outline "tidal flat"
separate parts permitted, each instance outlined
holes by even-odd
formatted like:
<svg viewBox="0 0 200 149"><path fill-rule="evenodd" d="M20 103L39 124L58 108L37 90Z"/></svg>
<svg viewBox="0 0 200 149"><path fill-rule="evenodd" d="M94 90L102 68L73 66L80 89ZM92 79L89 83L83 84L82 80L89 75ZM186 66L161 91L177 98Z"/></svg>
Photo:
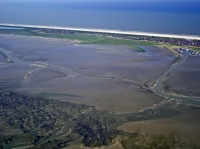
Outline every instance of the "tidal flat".
<svg viewBox="0 0 200 149"><path fill-rule="evenodd" d="M200 120L198 116L200 113L199 108L195 108L185 104L181 104L175 100L167 100L144 87L150 85L170 63L174 60L175 56L172 52L164 48L151 45L143 45L138 46L146 51L144 52L139 52L135 49L126 45L110 45L80 44L77 40L72 40L15 35L0 34L0 48L4 49L0 57L1 62L0 65L1 112L0 118L2 122L0 128L2 132L1 146L5 148L18 148L22 147L31 148L81 148L85 147L124 148L175 148L198 148L199 136L200 127L199 129ZM24 136L28 139L20 144L17 140L23 140ZM189 121L184 120L189 117ZM7 52L8 56L3 52ZM143 127L140 123L144 123Z"/></svg>
<svg viewBox="0 0 200 149"><path fill-rule="evenodd" d="M198 56L190 56L184 64L183 64L178 68L170 73L167 77L164 83L165 89L165 91L172 94L173 93L183 95L185 96L198 97L200 96L200 86L199 81L200 83L200 78L199 74L200 68L199 64L200 62L200 57Z"/></svg>
<svg viewBox="0 0 200 149"><path fill-rule="evenodd" d="M0 35L1 47L12 52L27 65L22 66L19 64L3 68L2 69L4 73L1 79L2 81L6 80L5 76L14 80L21 80L21 84L15 91L24 92L32 94L37 94L44 93L48 98L48 93L51 93L51 98L78 103L93 105L100 109L111 109L117 112L132 112L141 110L163 100L164 99L140 87L144 85L144 84L152 81L170 62L174 57L173 53L164 49L151 46L147 46L143 47L147 52L138 52L134 49L126 46L98 45L80 45L67 40L33 37L10 35ZM83 98L69 98L64 95L67 94L75 95ZM52 97L52 93L58 94L62 94L62 96Z"/></svg>

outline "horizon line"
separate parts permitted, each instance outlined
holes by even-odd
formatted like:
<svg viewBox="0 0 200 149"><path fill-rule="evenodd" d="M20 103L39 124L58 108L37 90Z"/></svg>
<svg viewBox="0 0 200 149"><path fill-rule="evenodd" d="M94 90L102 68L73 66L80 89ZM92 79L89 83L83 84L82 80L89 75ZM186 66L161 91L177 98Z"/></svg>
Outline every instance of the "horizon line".
<svg viewBox="0 0 200 149"><path fill-rule="evenodd" d="M37 25L19 24L14 24L0 23L0 26L18 27L31 28L35 28L52 29L66 30L77 31L89 32L104 33L110 33L119 34L130 35L147 36L159 37L174 38L185 39L200 40L200 36L196 35L189 35L173 34L169 34L155 33L147 32L131 31L113 30L106 29L102 29L86 28L79 28L71 27L53 26Z"/></svg>

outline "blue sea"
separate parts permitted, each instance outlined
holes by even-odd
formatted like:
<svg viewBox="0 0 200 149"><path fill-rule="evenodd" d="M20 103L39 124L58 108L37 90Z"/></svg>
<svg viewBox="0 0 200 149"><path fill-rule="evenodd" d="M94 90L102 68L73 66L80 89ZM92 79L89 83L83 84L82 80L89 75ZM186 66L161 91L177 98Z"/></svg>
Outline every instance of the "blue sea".
<svg viewBox="0 0 200 149"><path fill-rule="evenodd" d="M24 1L10 0L2 0L0 3L0 23L22 24L41 25L57 26L70 27L93 28L100 29L113 29L149 32L160 33L182 34L195 35L200 35L200 1L194 0L178 0L174 1L168 0L159 0L161 1L153 0L139 0L141 1L133 0L76 0L72 1L68 0L56 0L50 0L52 1L45 0L41 1L37 0L28 0Z"/></svg>

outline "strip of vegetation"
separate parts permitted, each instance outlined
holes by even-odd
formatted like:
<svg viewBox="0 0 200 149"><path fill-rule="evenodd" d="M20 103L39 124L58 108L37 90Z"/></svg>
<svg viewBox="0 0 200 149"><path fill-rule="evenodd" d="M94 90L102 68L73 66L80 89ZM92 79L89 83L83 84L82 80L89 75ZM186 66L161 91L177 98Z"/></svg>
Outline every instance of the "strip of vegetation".
<svg viewBox="0 0 200 149"><path fill-rule="evenodd" d="M200 51L200 47L195 47L191 46L188 48L196 51Z"/></svg>
<svg viewBox="0 0 200 149"><path fill-rule="evenodd" d="M91 44L110 45L115 45L128 46L133 48L137 52L145 52L145 50L137 45L143 46L147 46L158 45L158 43L157 42L147 41L134 40L126 39L122 39L104 36L102 35L89 34L83 33L78 33L74 31L67 33L69 34L64 34L52 33L48 31L50 30L44 29L40 30L32 28L25 28L27 29L19 30L0 30L0 33L5 34L25 35L30 36L39 36L49 38L54 38L67 39L71 40L76 41L80 44Z"/></svg>
<svg viewBox="0 0 200 149"><path fill-rule="evenodd" d="M183 45L187 46L200 47L200 41L198 40L191 40L175 38L159 37L150 36L136 35L117 34L113 33L104 33L84 31L80 31L56 29L47 29L26 27L26 28L20 30L12 29L5 29L7 30L1 29L0 32L8 33L11 32L16 33L20 33L18 32L24 33L31 30L40 34L41 32L41 34L45 33L44 34L48 33L53 34L51 33L56 34L64 35L69 34L80 34L97 35L107 36L111 37L123 39L138 40L158 42L163 43L167 43L172 45L183 46Z"/></svg>
<svg viewBox="0 0 200 149"><path fill-rule="evenodd" d="M25 35L32 36L38 36L50 38L54 38L67 39L72 40L79 41L80 44L91 44L110 45L126 45L132 47L141 52L144 52L145 50L141 48L136 46L137 45L145 45L143 46L152 45L157 45L157 43L156 42L140 41L128 40L124 39L120 39L109 37L104 36L100 35L82 34L74 32L69 34L64 34L50 33L46 32L46 30L39 31L35 31L35 29L26 29L22 30L0 30L0 33L5 34Z"/></svg>
<svg viewBox="0 0 200 149"><path fill-rule="evenodd" d="M49 29L29 28L25 28L20 30L8 29L4 30L0 30L0 33L7 34L25 35L30 36L39 36L49 38L54 38L67 39L75 41L79 43L80 44L90 44L111 45L118 45L123 46L125 45L131 47L137 52L145 52L145 50L137 45L144 46L156 46L160 47L161 46L173 52L174 52L173 48L176 47L187 46L191 46L191 49L196 50L200 50L199 45L200 47L200 41L194 40L195 41L180 39L174 39L162 37L152 37L133 35L123 35L121 34L103 33L86 32L82 31L76 31L53 29Z"/></svg>

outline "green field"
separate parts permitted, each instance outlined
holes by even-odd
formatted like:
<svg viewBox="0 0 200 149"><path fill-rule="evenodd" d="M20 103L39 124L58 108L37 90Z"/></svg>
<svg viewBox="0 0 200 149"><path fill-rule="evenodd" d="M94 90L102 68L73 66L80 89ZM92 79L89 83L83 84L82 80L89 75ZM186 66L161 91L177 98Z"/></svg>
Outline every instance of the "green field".
<svg viewBox="0 0 200 149"><path fill-rule="evenodd" d="M189 47L189 49L196 50L196 51L200 51L200 47Z"/></svg>
<svg viewBox="0 0 200 149"><path fill-rule="evenodd" d="M0 30L0 33L5 34L25 35L30 36L37 36L49 38L54 38L67 39L71 40L76 41L80 44L90 44L109 45L113 45L128 46L133 48L138 52L145 52L145 50L139 46L147 46L158 45L158 43L156 42L146 41L132 40L122 39L110 37L105 36L101 35L88 34L82 33L84 34L76 34L78 33L72 34L63 34L53 33L49 33L45 31L40 32L36 32L35 29L25 29L21 30Z"/></svg>
<svg viewBox="0 0 200 149"><path fill-rule="evenodd" d="M132 40L128 39L124 39L115 37L107 36L108 34L104 35L102 32L102 35L97 34L93 33L79 32L74 31L73 33L52 33L51 30L47 29L27 28L20 30L0 30L0 34L12 34L19 35L34 36L38 36L48 38L53 38L66 39L74 41L80 44L90 44L107 45L126 46L128 46L132 48L137 52L145 52L145 50L140 46L155 46L167 49L171 51L176 54L173 49L177 47L180 48L181 46L172 45L164 43L152 41L140 40L133 40L134 38L136 36L132 36L133 38ZM198 47L190 47L190 49L200 51L200 48Z"/></svg>
<svg viewBox="0 0 200 149"><path fill-rule="evenodd" d="M51 30L47 29L29 28L24 28L26 29L18 30L0 30L0 34L12 34L19 35L34 36L38 36L48 38L53 38L66 39L74 41L80 44L90 44L107 45L124 46L128 46L132 48L137 52L145 52L145 50L140 46L155 46L163 48L171 51L176 54L173 49L173 48L178 47L182 47L159 42L142 40L133 40L134 38L134 36L132 36L133 38L132 40L128 39L124 39L115 37L107 36L108 34L104 35L102 32L102 35L97 34L93 33L79 32L74 31L73 33L52 33ZM198 47L190 47L191 49L196 50L200 50L200 48Z"/></svg>

